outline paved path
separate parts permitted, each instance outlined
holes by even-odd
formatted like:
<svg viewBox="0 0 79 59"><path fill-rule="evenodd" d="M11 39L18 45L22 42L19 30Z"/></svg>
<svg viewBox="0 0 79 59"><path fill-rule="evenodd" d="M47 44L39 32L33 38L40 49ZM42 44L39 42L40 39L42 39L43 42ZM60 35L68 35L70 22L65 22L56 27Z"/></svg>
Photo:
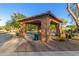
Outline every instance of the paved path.
<svg viewBox="0 0 79 59"><path fill-rule="evenodd" d="M4 32L2 33L1 31L0 36L0 43L2 43L8 40L12 37L12 35L6 32Z"/></svg>
<svg viewBox="0 0 79 59"><path fill-rule="evenodd" d="M42 44L38 41L27 41L27 43L24 43L19 46L16 50L16 51L21 52L29 52L27 49L27 48L30 49L30 52L34 52L47 51L79 51L79 40L73 40L61 41L57 41L54 40L50 41L47 43ZM27 47L30 46L29 48Z"/></svg>
<svg viewBox="0 0 79 59"><path fill-rule="evenodd" d="M24 42L26 42L26 40L22 39L22 40L16 37L15 37L10 33L0 33L0 43L1 41L0 46L0 51L1 55L3 53L11 53L15 51L18 46Z"/></svg>
<svg viewBox="0 0 79 59"><path fill-rule="evenodd" d="M26 56L24 55L32 56L36 55L37 56L42 56L43 54L43 56L47 55L51 56L55 55L54 56L58 55L56 56L60 55L58 56L64 56L62 55L66 56L73 55L71 56L75 55L73 56L78 55L79 55L79 40L70 40L62 42L60 41L56 41L54 40L50 41L47 43L42 44L38 41L33 41L30 37L26 37L26 39L20 39L14 36L13 36L9 33L0 33L0 55L16 55L20 56L18 55Z"/></svg>
<svg viewBox="0 0 79 59"><path fill-rule="evenodd" d="M56 51L48 52L50 51L46 52L20 52L8 53L0 53L1 56L79 56L79 51Z"/></svg>
<svg viewBox="0 0 79 59"><path fill-rule="evenodd" d="M54 51L50 52L24 52L16 53L12 54L15 55L20 56L18 55L22 56L26 55L27 56L79 56L79 51Z"/></svg>

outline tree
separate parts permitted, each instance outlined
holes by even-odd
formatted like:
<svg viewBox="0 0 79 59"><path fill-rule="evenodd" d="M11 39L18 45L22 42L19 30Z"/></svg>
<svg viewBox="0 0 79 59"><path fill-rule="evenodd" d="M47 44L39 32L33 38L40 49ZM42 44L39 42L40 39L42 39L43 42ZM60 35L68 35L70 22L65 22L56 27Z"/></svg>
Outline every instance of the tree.
<svg viewBox="0 0 79 59"><path fill-rule="evenodd" d="M20 13L15 13L11 16L11 20L10 20L6 23L6 27L4 28L8 29L6 28L11 29L16 29L20 28L20 23L18 21L23 19L27 17L26 16Z"/></svg>
<svg viewBox="0 0 79 59"><path fill-rule="evenodd" d="M11 17L12 21L11 22L11 26L14 28L20 28L20 23L18 21L23 19L27 17L26 16L20 13L14 13Z"/></svg>
<svg viewBox="0 0 79 59"><path fill-rule="evenodd" d="M76 28L76 26L74 25L68 25L67 28L70 28L68 29L74 31Z"/></svg>
<svg viewBox="0 0 79 59"><path fill-rule="evenodd" d="M67 5L67 9L69 13L73 18L76 24L77 28L78 31L79 29L79 3L73 4L73 11L71 8L71 4L68 3Z"/></svg>
<svg viewBox="0 0 79 59"><path fill-rule="evenodd" d="M32 24L29 24L28 27L28 31L36 31L37 30L37 26Z"/></svg>
<svg viewBox="0 0 79 59"><path fill-rule="evenodd" d="M53 32L54 30L55 32L56 28L54 24L50 24L50 28Z"/></svg>

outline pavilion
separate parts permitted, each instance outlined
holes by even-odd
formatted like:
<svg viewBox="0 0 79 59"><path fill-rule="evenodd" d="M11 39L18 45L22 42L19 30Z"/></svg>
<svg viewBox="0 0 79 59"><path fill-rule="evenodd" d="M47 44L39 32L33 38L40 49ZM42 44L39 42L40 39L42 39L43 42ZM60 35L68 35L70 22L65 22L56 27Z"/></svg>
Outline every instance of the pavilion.
<svg viewBox="0 0 79 59"><path fill-rule="evenodd" d="M27 30L26 28L28 27L27 24L33 24L38 26L38 31L40 31L41 37L41 41L44 42L48 42L46 41L51 40L51 38L50 31L51 33L50 28L50 24L55 24L56 26L56 30L59 36L61 35L61 26L62 20L61 20L50 12L49 10L48 12L40 14L26 18L19 21L21 23L22 35L24 36L28 34L26 34Z"/></svg>

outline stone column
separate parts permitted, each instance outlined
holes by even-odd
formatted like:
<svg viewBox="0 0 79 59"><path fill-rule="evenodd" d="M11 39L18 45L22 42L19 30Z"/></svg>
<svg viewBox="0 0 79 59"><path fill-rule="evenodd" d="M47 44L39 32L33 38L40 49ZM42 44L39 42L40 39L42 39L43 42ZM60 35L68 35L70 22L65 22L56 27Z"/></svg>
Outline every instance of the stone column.
<svg viewBox="0 0 79 59"><path fill-rule="evenodd" d="M60 24L56 24L56 33L59 37L60 36L60 32L61 28L60 30Z"/></svg>
<svg viewBox="0 0 79 59"><path fill-rule="evenodd" d="M60 41L64 41L65 39L65 33L61 24L57 24L56 26L56 30L58 34L59 38Z"/></svg>
<svg viewBox="0 0 79 59"><path fill-rule="evenodd" d="M45 42L46 40L46 25L45 21L42 21L41 24L41 42Z"/></svg>
<svg viewBox="0 0 79 59"><path fill-rule="evenodd" d="M46 38L47 42L51 40L51 34L50 25L50 21L48 17L46 24L47 25L46 28Z"/></svg>
<svg viewBox="0 0 79 59"><path fill-rule="evenodd" d="M39 37L38 37L40 41L41 39L41 25L37 25L38 27L38 31Z"/></svg>
<svg viewBox="0 0 79 59"><path fill-rule="evenodd" d="M20 31L20 33L21 37L25 38L26 34L26 24L22 22L21 25L21 27L19 31Z"/></svg>
<svg viewBox="0 0 79 59"><path fill-rule="evenodd" d="M44 19L41 21L41 41L44 42L48 42L46 41L50 40L50 22L48 18Z"/></svg>

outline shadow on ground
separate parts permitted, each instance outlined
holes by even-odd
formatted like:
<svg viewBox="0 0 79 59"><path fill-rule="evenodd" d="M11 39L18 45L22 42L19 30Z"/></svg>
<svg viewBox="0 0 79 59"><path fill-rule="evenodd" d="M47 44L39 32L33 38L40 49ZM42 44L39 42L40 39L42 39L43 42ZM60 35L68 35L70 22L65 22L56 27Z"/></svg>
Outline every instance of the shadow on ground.
<svg viewBox="0 0 79 59"><path fill-rule="evenodd" d="M18 52L36 52L45 51L43 52L48 51L79 51L79 40L73 40L59 41L54 40L50 41L48 43L40 44L40 42L39 41L35 42L29 41L26 43L21 44L16 50Z"/></svg>

